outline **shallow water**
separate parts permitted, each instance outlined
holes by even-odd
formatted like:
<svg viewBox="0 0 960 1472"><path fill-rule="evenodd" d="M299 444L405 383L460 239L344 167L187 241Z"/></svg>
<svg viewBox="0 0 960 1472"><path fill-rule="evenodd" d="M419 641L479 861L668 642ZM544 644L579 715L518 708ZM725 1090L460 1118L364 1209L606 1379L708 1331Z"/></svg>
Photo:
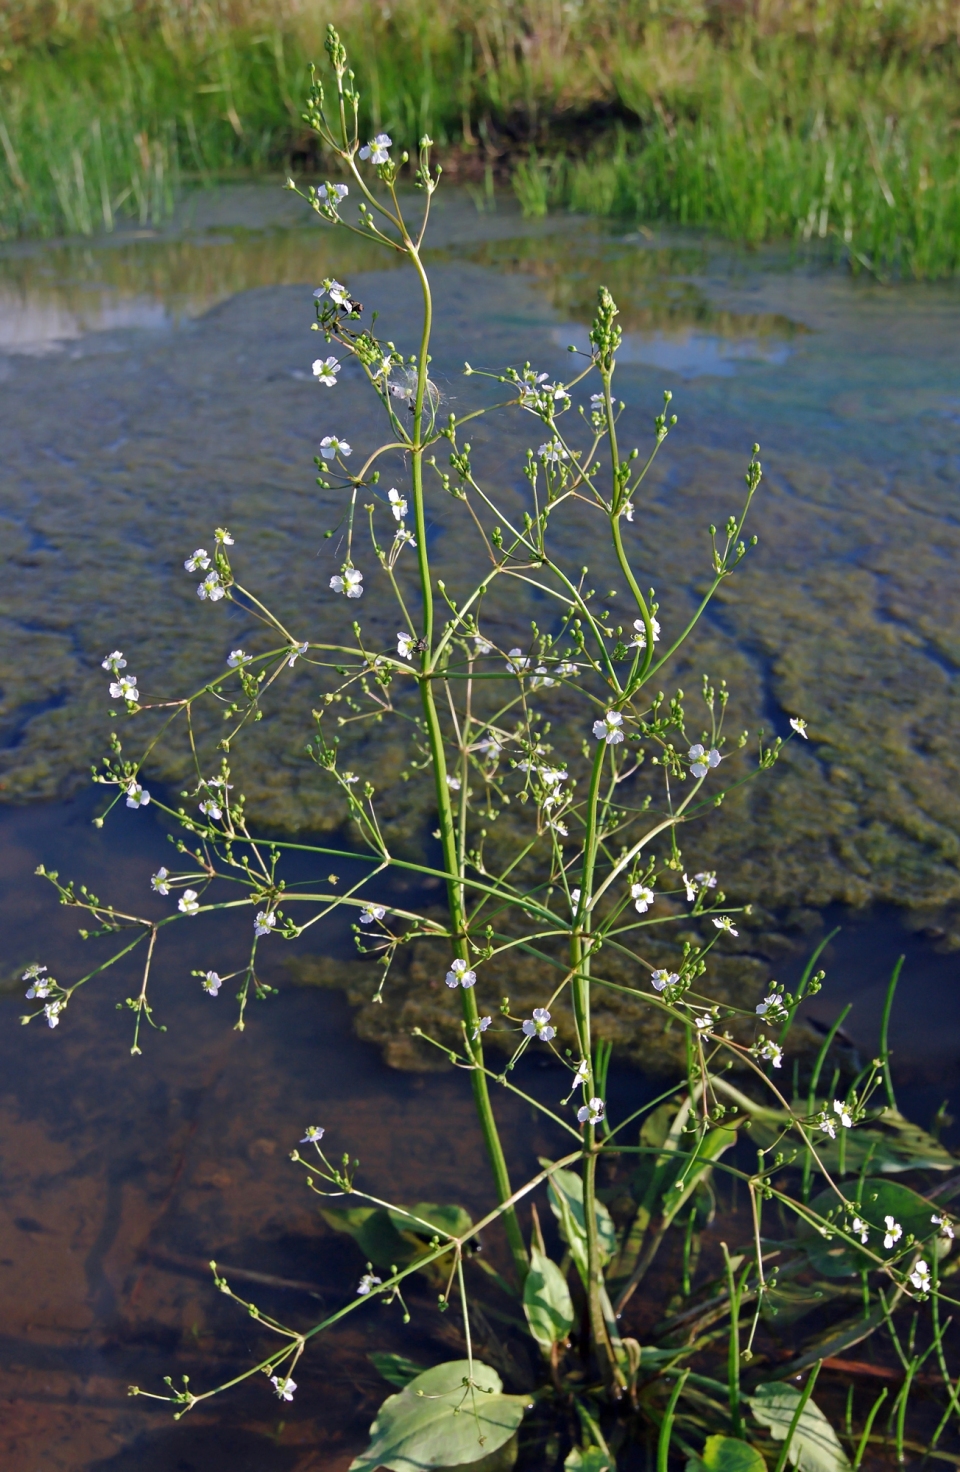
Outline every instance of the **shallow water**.
<svg viewBox="0 0 960 1472"><path fill-rule="evenodd" d="M679 619L694 589L705 524L732 511L752 439L761 439L767 478L758 508L759 552L702 634L695 669L728 670L739 724L784 731L790 713L809 716L812 742L792 748L770 784L731 809L724 840L705 832L697 856L763 905L738 960L789 982L826 925L844 923L826 956L830 985L809 1010L824 1024L853 999L847 1032L863 1055L876 1050L884 981L900 949L908 954L892 1035L901 1105L924 1125L956 1083L960 1056L956 674L960 661L960 597L957 590L960 291L949 286L884 288L778 254L744 257L698 240L619 233L562 218L531 226L506 209L487 216L453 195L438 215L436 376L446 394L460 399L459 362L523 362L562 373L567 343L581 341L602 278L623 306L626 351L618 382L634 432L647 429L666 386L682 419L658 462L637 531L670 620ZM344 374L334 409L309 379L311 288L330 271L380 307L399 342L413 332L415 304L408 275L296 222L299 206L285 194L249 189L198 197L170 233L5 252L0 258L0 515L6 562L0 633L2 931L6 982L41 953L55 974L77 974L75 924L31 871L41 861L139 907L167 845L153 814L121 812L102 834L91 827L92 797L76 793L106 731L100 658L122 646L149 689L182 688L213 660L247 636L241 613L202 627L181 558L217 524L229 523L247 574L300 628L317 611L337 555L310 471L317 438L332 428L370 435L358 384ZM300 1285L250 1288L264 1308L301 1326L353 1284L357 1253L325 1230L286 1153L315 1118L359 1158L375 1189L480 1207L489 1195L462 1079L397 1072L355 1036L340 993L290 988L283 947L269 953L280 996L254 1007L246 1033L233 1033L229 999L203 997L188 972L231 944L228 930L180 928L162 955L153 990L164 1032L147 1036L142 1059L129 1058L129 1018L114 1009L135 985L132 971L100 982L55 1031L19 1028L20 990L1 996L0 1291L4 1298L0 1441L9 1468L338 1469L347 1465L385 1388L364 1358L376 1334L410 1351L396 1315L342 1330L308 1356L295 1405L280 1415L265 1385L232 1396L173 1428L162 1411L126 1399L125 1386L187 1371L200 1383L248 1362L258 1343L237 1310L212 1293L202 1265L209 1258ZM319 829L336 822L303 762L268 763L267 746L300 751L312 690L302 675L288 704L255 735L242 779L263 822ZM502 1104L509 1151L518 1171L558 1144L523 1105ZM513 485L526 438L514 428L477 433L477 457ZM420 1289L415 1344L424 1362L453 1343ZM626 1066L613 1078L611 1103L637 1103L651 1086ZM433 526L439 560L457 558L457 526L438 507ZM350 936L329 927L311 949L346 958ZM419 835L422 812L395 812L397 829ZM391 754L360 747L359 762L389 764ZM534 1083L551 1097L558 1080L545 1068ZM177 750L155 780L177 781ZM383 615L374 598L364 611L373 629ZM512 610L498 605L491 614L508 631Z"/></svg>

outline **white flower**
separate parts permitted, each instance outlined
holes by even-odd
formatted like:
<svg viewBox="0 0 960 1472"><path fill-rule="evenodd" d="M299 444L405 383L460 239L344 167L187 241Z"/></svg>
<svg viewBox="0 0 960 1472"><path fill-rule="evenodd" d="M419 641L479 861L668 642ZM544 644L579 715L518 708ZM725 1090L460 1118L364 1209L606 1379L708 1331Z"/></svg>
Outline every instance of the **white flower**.
<svg viewBox="0 0 960 1472"><path fill-rule="evenodd" d="M479 751L485 752L489 760L496 760L502 751L502 747L499 741L492 737L488 737L478 742L475 749Z"/></svg>
<svg viewBox="0 0 960 1472"><path fill-rule="evenodd" d="M343 782L349 785L355 784L361 779L351 771L345 771L342 775Z"/></svg>
<svg viewBox="0 0 960 1472"><path fill-rule="evenodd" d="M198 570L206 570L210 565L210 557L204 548L198 548L184 561L184 568L189 572L194 572Z"/></svg>
<svg viewBox="0 0 960 1472"><path fill-rule="evenodd" d="M694 777L699 778L705 776L708 770L717 767L722 759L721 755L715 747L706 752L702 744L696 743L690 747L688 754L691 761L691 771Z"/></svg>
<svg viewBox="0 0 960 1472"><path fill-rule="evenodd" d="M60 1014L67 1004L62 1000L58 1000L46 1004L43 1009L48 1025L52 1029L59 1025Z"/></svg>
<svg viewBox="0 0 960 1472"><path fill-rule="evenodd" d="M464 960L458 958L453 960L445 978L446 985L452 989L460 985L466 990L476 984L476 974L474 970L468 968L468 963Z"/></svg>
<svg viewBox="0 0 960 1472"><path fill-rule="evenodd" d="M550 1041L556 1034L555 1028L549 1025L551 1012L543 1008L534 1008L532 1018L524 1020L522 1024L522 1030L527 1037L537 1037L546 1042Z"/></svg>
<svg viewBox="0 0 960 1472"><path fill-rule="evenodd" d="M833 1102L834 1113L838 1116L840 1124L845 1128L851 1128L853 1124L852 1117L849 1108L844 1102L835 1099Z"/></svg>
<svg viewBox="0 0 960 1472"><path fill-rule="evenodd" d="M217 973L211 970L202 978L201 983L203 990L212 996L216 997L222 984L221 979Z"/></svg>
<svg viewBox="0 0 960 1472"><path fill-rule="evenodd" d="M581 892L581 888L577 887L571 890L571 904L574 911L578 908L580 902Z"/></svg>
<svg viewBox="0 0 960 1472"><path fill-rule="evenodd" d="M919 1259L916 1263L909 1279L914 1288L923 1293L929 1293L931 1281L929 1267L923 1259Z"/></svg>
<svg viewBox="0 0 960 1472"><path fill-rule="evenodd" d="M686 892L686 898L688 903L692 903L696 900L697 894L697 890L695 885L684 872L683 881Z"/></svg>
<svg viewBox="0 0 960 1472"><path fill-rule="evenodd" d="M562 836L569 836L569 831L566 825L558 819L548 821L547 826Z"/></svg>
<svg viewBox="0 0 960 1472"><path fill-rule="evenodd" d="M395 531L394 544L401 546L408 543L414 550L417 546L417 543L412 533L402 525Z"/></svg>
<svg viewBox="0 0 960 1472"><path fill-rule="evenodd" d="M362 596L362 574L358 569L351 567L344 567L341 573L331 577L329 586L336 592L344 594L353 600Z"/></svg>
<svg viewBox="0 0 960 1472"><path fill-rule="evenodd" d="M655 901L655 893L649 888L640 884L633 884L630 893L638 913L645 913Z"/></svg>
<svg viewBox="0 0 960 1472"><path fill-rule="evenodd" d="M453 776L447 775L445 779L449 789L453 791L459 791L461 787L461 779Z"/></svg>
<svg viewBox="0 0 960 1472"><path fill-rule="evenodd" d="M305 641L296 645L291 652L287 662L288 667L292 667L295 663L298 657L305 654L309 647L309 643Z"/></svg>
<svg viewBox="0 0 960 1472"><path fill-rule="evenodd" d="M215 821L219 820L222 816L222 809L214 800L210 799L199 804L199 810L208 817Z"/></svg>
<svg viewBox="0 0 960 1472"><path fill-rule="evenodd" d="M590 1099L588 1104L581 1107L577 1112L577 1118L580 1123L593 1125L599 1123L604 1117L605 1106L603 1100L595 1097Z"/></svg>
<svg viewBox="0 0 960 1472"><path fill-rule="evenodd" d="M197 588L197 593L201 600L218 601L224 597L225 591L219 573L215 571L211 571Z"/></svg>
<svg viewBox="0 0 960 1472"><path fill-rule="evenodd" d="M408 505L406 500L396 488L391 488L388 492L388 498L394 518L399 522L406 516L408 509Z"/></svg>
<svg viewBox="0 0 960 1472"><path fill-rule="evenodd" d="M117 681L109 685L109 693L112 699L123 699L130 704L138 703L139 695L137 687L137 676L119 676Z"/></svg>
<svg viewBox="0 0 960 1472"><path fill-rule="evenodd" d="M350 296L347 288L333 278L326 278L323 282L321 287L313 293L315 298L319 299L328 294L336 305L345 307L350 305Z"/></svg>
<svg viewBox="0 0 960 1472"><path fill-rule="evenodd" d="M579 1063L573 1081L573 1089L580 1087L587 1083L590 1071L588 1060L583 1057Z"/></svg>
<svg viewBox="0 0 960 1472"><path fill-rule="evenodd" d="M634 628L637 632L635 637L631 642L631 647L646 648L647 640L646 629L642 619L636 619L634 623ZM660 636L660 624L656 618L651 617L651 627L653 634L653 643L659 642ZM632 515L627 519L632 520Z"/></svg>
<svg viewBox="0 0 960 1472"><path fill-rule="evenodd" d="M556 673L560 675L567 676L575 675L578 671L578 665L569 661L563 661L556 666Z"/></svg>
<svg viewBox="0 0 960 1472"><path fill-rule="evenodd" d="M556 438L540 445L537 454L545 463L558 463L569 458L567 453L558 440Z"/></svg>
<svg viewBox="0 0 960 1472"><path fill-rule="evenodd" d="M335 207L349 194L348 185L341 183L320 185L317 190L318 197L325 203Z"/></svg>
<svg viewBox="0 0 960 1472"><path fill-rule="evenodd" d="M632 502L628 500L621 505L621 513L628 522L632 523L634 520L635 509Z"/></svg>
<svg viewBox="0 0 960 1472"><path fill-rule="evenodd" d="M227 529L219 527L215 529L215 538L218 545L223 546L230 546L234 545L234 539Z"/></svg>
<svg viewBox="0 0 960 1472"><path fill-rule="evenodd" d="M389 135L383 132L379 133L363 147L359 151L359 156L364 160L369 159L372 163L379 165L389 161L389 149L392 145L392 141Z"/></svg>
<svg viewBox="0 0 960 1472"><path fill-rule="evenodd" d="M714 1020L711 1015L705 1013L693 1019L698 1032L705 1032L712 1028L714 1024Z"/></svg>
<svg viewBox="0 0 960 1472"><path fill-rule="evenodd" d="M764 997L763 1001L756 1005L755 1011L757 1015L763 1016L769 1011L771 1007L778 1008L780 1003L780 998L777 993L773 992Z"/></svg>
<svg viewBox="0 0 960 1472"><path fill-rule="evenodd" d="M491 653L493 648L492 644L480 635L478 634L473 636L475 647L475 653L478 655L485 655Z"/></svg>
<svg viewBox="0 0 960 1472"><path fill-rule="evenodd" d="M31 983L25 995L29 999L42 999L50 995L52 989L56 984L53 978L44 975L47 971L47 967L33 964L22 974L22 979Z"/></svg>
<svg viewBox="0 0 960 1472"><path fill-rule="evenodd" d="M509 672L518 674L530 667L532 661L528 658L524 657L520 648L517 647L510 650L506 667Z"/></svg>
<svg viewBox="0 0 960 1472"><path fill-rule="evenodd" d="M938 1235L945 1240L954 1240L954 1228L949 1218L935 1214L931 1216L931 1223L939 1226L940 1230Z"/></svg>
<svg viewBox="0 0 960 1472"><path fill-rule="evenodd" d="M312 369L313 374L320 384L327 386L334 386L337 382L337 376L341 369L341 363L332 355L324 359L313 360Z"/></svg>
<svg viewBox="0 0 960 1472"><path fill-rule="evenodd" d="M807 722L801 718L790 718L789 724L793 730L805 740L809 739L807 733Z"/></svg>
<svg viewBox="0 0 960 1472"><path fill-rule="evenodd" d="M654 969L651 975L651 983L656 991L661 992L668 986L676 985L680 979L678 973L670 972L664 968Z"/></svg>
<svg viewBox="0 0 960 1472"><path fill-rule="evenodd" d="M869 1225L856 1215L851 1222L851 1232L858 1237L861 1243L865 1245L869 1239Z"/></svg>
<svg viewBox="0 0 960 1472"><path fill-rule="evenodd" d="M623 720L622 714L614 710L608 710L604 718L595 722L593 726L593 734L595 738L604 740L608 744L616 744L622 742L624 738L621 728Z"/></svg>
<svg viewBox="0 0 960 1472"><path fill-rule="evenodd" d="M327 460L333 460L337 455L348 456L352 453L352 448L348 442L334 435L326 435L321 441L320 452L322 457Z"/></svg>
<svg viewBox="0 0 960 1472"><path fill-rule="evenodd" d="M242 667L245 663L249 662L252 657L244 652L243 649L232 650L226 661L229 667L234 668Z"/></svg>
<svg viewBox="0 0 960 1472"><path fill-rule="evenodd" d="M366 925L371 924L375 921L381 921L385 917L386 909L384 906L377 905L371 902L366 902L363 906L359 918L360 923Z"/></svg>
<svg viewBox="0 0 960 1472"><path fill-rule="evenodd" d="M415 641L413 635L407 632L399 631L397 634L397 652L400 657L409 660L411 657L411 652Z"/></svg>
<svg viewBox="0 0 960 1472"><path fill-rule="evenodd" d="M535 667L535 677L531 682L531 689L548 688L555 686L556 682L553 678L549 677L548 668L542 664Z"/></svg>
<svg viewBox="0 0 960 1472"><path fill-rule="evenodd" d="M178 908L180 912L187 914L194 915L198 913L200 907L197 892L191 889L186 889L178 902Z"/></svg>
<svg viewBox="0 0 960 1472"><path fill-rule="evenodd" d="M836 1140L836 1127L834 1121L824 1110L818 1117L816 1122L821 1130L832 1140Z"/></svg>
<svg viewBox="0 0 960 1472"><path fill-rule="evenodd" d="M280 1399L289 1402L293 1400L294 1394L297 1387L296 1382L288 1377L272 1376L270 1379L275 1388Z"/></svg>
<svg viewBox="0 0 960 1472"><path fill-rule="evenodd" d="M169 872L163 865L157 872L151 876L151 886L154 891L159 894L165 896L169 894Z"/></svg>
<svg viewBox="0 0 960 1472"><path fill-rule="evenodd" d="M758 1047L759 1056L772 1064L774 1068L779 1068L782 1066L783 1054L782 1048L777 1044L771 1040L763 1040Z"/></svg>
<svg viewBox="0 0 960 1472"><path fill-rule="evenodd" d="M702 888L716 888L717 880L715 871L705 871L699 873L694 876L694 882Z"/></svg>
<svg viewBox="0 0 960 1472"><path fill-rule="evenodd" d="M472 1038L475 1042L483 1032L488 1029L492 1020L491 1016L487 1015L478 1020L472 1034Z"/></svg>
<svg viewBox="0 0 960 1472"><path fill-rule="evenodd" d="M268 911L259 911L256 917L255 924L255 936L260 937L269 935L276 924L276 913Z"/></svg>
<svg viewBox="0 0 960 1472"><path fill-rule="evenodd" d="M300 1143L313 1143L318 1144L325 1133L325 1128L317 1126L308 1126L305 1131L305 1136L301 1139Z"/></svg>
<svg viewBox="0 0 960 1472"><path fill-rule="evenodd" d="M716 928L737 937L739 933L728 916L713 917L712 922Z"/></svg>
<svg viewBox="0 0 960 1472"><path fill-rule="evenodd" d="M886 1215L884 1219L886 1230L884 1238L884 1247L889 1250L899 1241L902 1236L903 1230L901 1225L897 1223L892 1215Z"/></svg>
<svg viewBox="0 0 960 1472"><path fill-rule="evenodd" d="M564 769L557 769L544 767L539 770L540 778L544 785L549 787L558 785L561 781L566 780L568 776L568 771Z"/></svg>
<svg viewBox="0 0 960 1472"><path fill-rule="evenodd" d="M359 1283L356 1291L358 1296L365 1296L369 1295L373 1288L381 1284L383 1279L370 1272L362 1276Z"/></svg>
<svg viewBox="0 0 960 1472"><path fill-rule="evenodd" d="M126 788L126 807L136 809L146 806L150 801L150 793L134 780Z"/></svg>
<svg viewBox="0 0 960 1472"><path fill-rule="evenodd" d="M121 651L117 650L107 655L103 660L101 666L102 668L111 672L116 676L122 668L126 667L127 662Z"/></svg>

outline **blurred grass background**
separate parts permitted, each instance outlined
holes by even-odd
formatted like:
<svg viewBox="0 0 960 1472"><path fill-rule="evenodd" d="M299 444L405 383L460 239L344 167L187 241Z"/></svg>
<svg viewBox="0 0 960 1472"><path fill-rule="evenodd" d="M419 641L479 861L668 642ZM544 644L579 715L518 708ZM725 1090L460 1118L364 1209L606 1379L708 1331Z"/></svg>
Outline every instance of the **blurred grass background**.
<svg viewBox="0 0 960 1472"><path fill-rule="evenodd" d="M321 60L325 25L332 19L343 33L364 96L365 125L409 146L428 130L452 174L473 183L479 207L507 177L530 215L558 208L703 227L749 244L777 238L816 241L877 275L944 277L960 267L960 0L487 0L343 0L334 7L316 0L5 0L0 20L0 236L95 233L126 217L151 225L168 215L183 184L238 174L315 171L325 165L299 115L310 59Z"/></svg>

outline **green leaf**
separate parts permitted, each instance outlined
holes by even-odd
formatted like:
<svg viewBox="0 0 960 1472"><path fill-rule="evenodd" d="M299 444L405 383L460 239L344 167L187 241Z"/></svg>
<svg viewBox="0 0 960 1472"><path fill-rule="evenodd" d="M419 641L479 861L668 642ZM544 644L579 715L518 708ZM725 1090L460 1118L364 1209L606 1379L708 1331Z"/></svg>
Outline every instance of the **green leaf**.
<svg viewBox="0 0 960 1472"><path fill-rule="evenodd" d="M687 1472L700 1472L703 1468L708 1472L766 1472L766 1463L758 1449L741 1440L717 1434L707 1437L701 1458L691 1458L687 1465Z"/></svg>
<svg viewBox="0 0 960 1472"><path fill-rule="evenodd" d="M352 1235L366 1259L381 1268L408 1266L427 1252L429 1242L434 1235L429 1226L411 1221L402 1211L368 1207L351 1208L321 1208L321 1215L326 1223L335 1230ZM462 1207L419 1203L410 1209L412 1215L438 1228L442 1239L444 1235L466 1236L472 1226L471 1218Z"/></svg>
<svg viewBox="0 0 960 1472"><path fill-rule="evenodd" d="M832 1175L840 1174L841 1146L844 1171L848 1173L858 1172L869 1161L868 1168L873 1172L886 1175L917 1169L949 1170L956 1167L956 1158L928 1133L893 1109L885 1108L875 1121L843 1132L843 1137L832 1141L825 1137L816 1139L815 1148L825 1169ZM794 1117L784 1111L756 1110L751 1117L750 1139L758 1146L766 1148L781 1138L784 1129L790 1126ZM794 1131L785 1138L784 1147L788 1148L792 1143L801 1144Z"/></svg>
<svg viewBox="0 0 960 1472"><path fill-rule="evenodd" d="M372 1472L381 1467L394 1472L420 1472L429 1468L448 1468L481 1461L505 1446L516 1431L530 1402L527 1397L503 1395L501 1378L487 1366L473 1360L473 1385L465 1384L472 1370L469 1360L459 1360L438 1365L415 1377L400 1393L386 1398L370 1430L371 1441L368 1449L351 1463L350 1472Z"/></svg>
<svg viewBox="0 0 960 1472"><path fill-rule="evenodd" d="M549 1350L553 1344L564 1341L574 1322L574 1309L566 1280L558 1267L534 1246L531 1250L530 1269L524 1282L523 1293L524 1309L532 1336L544 1348Z"/></svg>
<svg viewBox="0 0 960 1472"><path fill-rule="evenodd" d="M850 1464L837 1436L824 1414L811 1399L806 1404L795 1429L788 1452L789 1461L802 1472L850 1472ZM758 1386L749 1403L757 1421L768 1428L776 1441L785 1441L801 1396L800 1392L791 1385L768 1383Z"/></svg>
<svg viewBox="0 0 960 1472"><path fill-rule="evenodd" d="M558 1170L551 1175L548 1190L548 1195L552 1209L564 1228L564 1217L563 1204L565 1204L572 1219L575 1232L586 1251L586 1232L583 1202L583 1185L581 1177L572 1171ZM601 1263L608 1261L616 1248L616 1229L607 1207L597 1200L595 1208ZM565 1238L573 1251L580 1243L574 1243L565 1234ZM553 1163L542 1159L541 1164L547 1167Z"/></svg>
<svg viewBox="0 0 960 1472"><path fill-rule="evenodd" d="M418 1203L409 1209L412 1216L419 1218L439 1229L442 1241L443 1235L465 1237L472 1227L472 1219L463 1207L452 1205L439 1205L432 1203ZM409 1232L428 1241L434 1235L427 1227L411 1220L401 1211L392 1209L389 1213L392 1223L398 1232Z"/></svg>
<svg viewBox="0 0 960 1472"><path fill-rule="evenodd" d="M564 1465L565 1472L616 1472L615 1463L609 1455L597 1447L591 1447L584 1450L577 1448L572 1449L565 1460Z"/></svg>
<svg viewBox="0 0 960 1472"><path fill-rule="evenodd" d="M888 1179L866 1178L862 1183L855 1180L842 1183L838 1187L845 1200L860 1202L859 1216L869 1227L868 1250L883 1260L891 1258L903 1249L910 1232L919 1240L934 1236L930 1204L905 1185ZM875 1265L871 1258L857 1246L850 1246L836 1236L826 1238L811 1224L802 1219L797 1226L797 1238L817 1271L830 1278L851 1276ZM830 1216L840 1225L844 1225L837 1215L837 1196L831 1188L817 1195L810 1204L812 1211L824 1217ZM883 1247L885 1215L892 1215L903 1229L903 1234L894 1248L888 1250Z"/></svg>
<svg viewBox="0 0 960 1472"><path fill-rule="evenodd" d="M372 1352L367 1356L381 1376L393 1385L402 1388L418 1375L424 1371L424 1367L398 1354L391 1352Z"/></svg>

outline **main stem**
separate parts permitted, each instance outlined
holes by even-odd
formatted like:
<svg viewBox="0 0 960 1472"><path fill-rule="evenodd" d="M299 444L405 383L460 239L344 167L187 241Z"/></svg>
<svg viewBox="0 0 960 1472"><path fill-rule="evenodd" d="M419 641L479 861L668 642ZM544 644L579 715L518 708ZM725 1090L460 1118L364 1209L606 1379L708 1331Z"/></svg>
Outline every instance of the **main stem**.
<svg viewBox="0 0 960 1472"><path fill-rule="evenodd" d="M418 363L418 377L411 451L411 470L423 612L422 636L425 646L421 659L420 691L435 778L440 830L455 955L469 964L466 906L460 855L447 775L443 734L436 705L433 680L434 608L426 532L423 476L422 417L428 377L428 355L432 321L432 299L429 283L415 246L405 232L404 243L420 279L424 303L424 320ZM471 1073L474 1100L494 1178L500 1204L509 1201L513 1193L483 1067L483 1051L476 999L472 988L460 988L467 1047L475 1065ZM503 1220L518 1277L522 1283L528 1271L528 1258L515 1209L512 1205L503 1212Z"/></svg>

